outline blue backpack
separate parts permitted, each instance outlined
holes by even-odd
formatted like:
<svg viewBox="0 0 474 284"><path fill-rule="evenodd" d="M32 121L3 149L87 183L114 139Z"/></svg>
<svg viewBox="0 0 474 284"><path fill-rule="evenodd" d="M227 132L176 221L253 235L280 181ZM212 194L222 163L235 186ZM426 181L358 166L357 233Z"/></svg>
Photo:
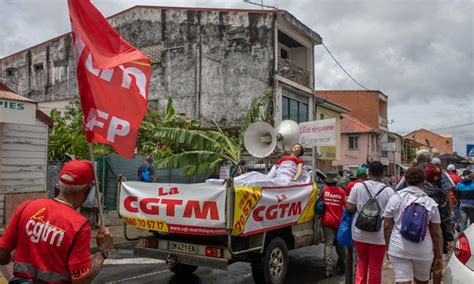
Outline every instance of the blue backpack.
<svg viewBox="0 0 474 284"><path fill-rule="evenodd" d="M147 165L143 172L142 171L141 181L146 182L151 182L152 180L150 168L150 166L148 163Z"/></svg>
<svg viewBox="0 0 474 284"><path fill-rule="evenodd" d="M417 243L421 243L424 239L427 231L428 225L428 212L424 206L416 202L416 200L405 208L403 212L402 219L402 223L400 232L403 237L408 240Z"/></svg>

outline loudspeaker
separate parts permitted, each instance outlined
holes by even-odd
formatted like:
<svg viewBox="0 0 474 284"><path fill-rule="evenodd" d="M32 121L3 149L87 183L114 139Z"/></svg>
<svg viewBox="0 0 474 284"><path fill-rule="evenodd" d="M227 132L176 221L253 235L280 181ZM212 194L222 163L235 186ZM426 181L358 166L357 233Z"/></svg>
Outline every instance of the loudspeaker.
<svg viewBox="0 0 474 284"><path fill-rule="evenodd" d="M292 145L299 142L299 124L291 120L284 120L275 129L269 124L265 122L255 122L250 125L245 132L244 137L244 145L248 152L253 156L259 158L263 158L271 154L275 149L277 145L277 142L281 142L284 150L286 151L291 150Z"/></svg>
<svg viewBox="0 0 474 284"><path fill-rule="evenodd" d="M253 123L249 126L245 132L244 137L244 143L245 147L250 154L255 157L259 158L263 158L271 154L274 150L276 146L277 141L275 132L272 126L265 122L260 122Z"/></svg>
<svg viewBox="0 0 474 284"><path fill-rule="evenodd" d="M275 129L275 131L277 136L277 140L282 143L283 148L286 152L287 151L291 150L291 148L295 143L299 143L300 128L298 123L292 120L283 120Z"/></svg>

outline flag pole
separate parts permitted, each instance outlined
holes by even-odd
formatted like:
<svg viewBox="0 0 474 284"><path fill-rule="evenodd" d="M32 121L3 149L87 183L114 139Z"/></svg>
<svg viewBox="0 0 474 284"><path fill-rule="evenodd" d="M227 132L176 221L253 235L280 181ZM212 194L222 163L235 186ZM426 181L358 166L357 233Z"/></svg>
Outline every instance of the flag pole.
<svg viewBox="0 0 474 284"><path fill-rule="evenodd" d="M95 183L95 191L97 204L98 208L99 218L99 226L104 226L105 228L103 208L101 200L101 194L99 191L99 181L98 179L96 167L94 153L93 148L93 144L88 142L90 158L90 160L93 166L94 177Z"/></svg>

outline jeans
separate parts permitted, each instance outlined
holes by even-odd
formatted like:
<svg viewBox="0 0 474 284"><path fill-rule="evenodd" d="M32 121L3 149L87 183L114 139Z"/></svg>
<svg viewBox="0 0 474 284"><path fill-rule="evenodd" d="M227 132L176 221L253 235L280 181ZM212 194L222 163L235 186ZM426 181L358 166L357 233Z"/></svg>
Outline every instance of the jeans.
<svg viewBox="0 0 474 284"><path fill-rule="evenodd" d="M468 218L471 224L473 224L474 222L474 208L468 207L461 207L460 210L460 232L462 232L467 228L468 222Z"/></svg>
<svg viewBox="0 0 474 284"><path fill-rule="evenodd" d="M358 254L357 266L356 270L355 283L358 284L380 284L383 265L383 260L385 255L386 247L385 245L379 245L354 241L355 246Z"/></svg>
<svg viewBox="0 0 474 284"><path fill-rule="evenodd" d="M332 250L334 246L335 238L336 238L337 230L331 228L323 225L322 227L324 235L325 243L324 249L325 261L326 270L328 271L332 271L333 269L333 265ZM336 244L336 251L338 255L338 268L342 268L343 270L344 264L344 248Z"/></svg>

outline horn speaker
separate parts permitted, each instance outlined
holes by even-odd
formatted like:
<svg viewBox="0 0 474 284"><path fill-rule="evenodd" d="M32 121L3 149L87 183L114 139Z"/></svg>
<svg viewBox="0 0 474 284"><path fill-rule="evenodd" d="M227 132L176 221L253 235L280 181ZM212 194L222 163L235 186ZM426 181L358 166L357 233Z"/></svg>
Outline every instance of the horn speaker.
<svg viewBox="0 0 474 284"><path fill-rule="evenodd" d="M263 158L271 154L275 149L277 145L277 142L281 142L284 149L286 150L291 149L292 145L299 142L299 124L291 120L284 120L275 129L269 124L265 122L255 122L250 125L245 132L244 137L244 144L248 152L253 156L257 158Z"/></svg>

